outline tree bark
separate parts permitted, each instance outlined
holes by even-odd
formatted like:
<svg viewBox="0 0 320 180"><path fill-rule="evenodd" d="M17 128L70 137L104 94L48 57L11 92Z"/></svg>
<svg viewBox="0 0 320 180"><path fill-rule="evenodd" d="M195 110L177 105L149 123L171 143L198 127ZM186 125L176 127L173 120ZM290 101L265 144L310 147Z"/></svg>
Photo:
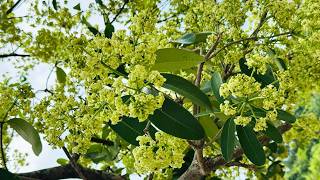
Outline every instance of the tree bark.
<svg viewBox="0 0 320 180"><path fill-rule="evenodd" d="M35 179L40 180L54 180L72 178L79 178L79 176L75 171L70 164L69 164L65 166L61 166L30 172L26 173L22 173L16 174L20 179L25 180ZM111 174L104 171L97 170L80 167L83 173L88 179L105 180L122 180L126 179L124 177Z"/></svg>

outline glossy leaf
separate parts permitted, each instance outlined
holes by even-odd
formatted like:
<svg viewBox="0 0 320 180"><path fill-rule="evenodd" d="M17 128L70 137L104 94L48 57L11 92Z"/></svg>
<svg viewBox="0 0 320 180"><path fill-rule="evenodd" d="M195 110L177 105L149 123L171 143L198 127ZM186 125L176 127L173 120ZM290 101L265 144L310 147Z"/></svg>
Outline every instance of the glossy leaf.
<svg viewBox="0 0 320 180"><path fill-rule="evenodd" d="M265 74L259 74L255 72L253 73L253 77L255 78L257 82L261 83L261 87L264 87L272 83L277 87L279 87L279 83L274 83L276 80L273 74L273 72L271 66L268 65L267 68L267 70ZM249 68L246 64L246 60L245 58L241 58L239 61L240 68L242 73L246 74L247 76L251 76L253 70Z"/></svg>
<svg viewBox="0 0 320 180"><path fill-rule="evenodd" d="M120 121L115 125L111 125L110 123L110 128L113 130L121 137L129 143L137 146L139 145L138 141L135 139L139 136L141 136L145 134L144 130L147 124L147 121L141 122L139 122L139 120L135 118L125 117L123 117L121 121ZM153 135L156 131L153 126L149 126L149 132L153 132Z"/></svg>
<svg viewBox="0 0 320 180"><path fill-rule="evenodd" d="M221 77L219 73L218 72L214 72L212 76L211 83L211 87L212 91L216 98L217 98L218 102L223 103L224 100L222 96L220 96L220 87L223 82Z"/></svg>
<svg viewBox="0 0 320 180"><path fill-rule="evenodd" d="M204 61L204 58L194 52L186 50L174 48L166 48L164 49L160 49L156 52L156 56L157 55L155 64L153 67L154 70L157 70L161 72L171 72L176 71L182 69L187 69L197 65L198 64Z"/></svg>
<svg viewBox="0 0 320 180"><path fill-rule="evenodd" d="M250 161L256 165L260 166L264 164L266 160L266 157L263 148L261 144L258 140L255 134L252 129L246 126L246 127L236 125L237 134L238 138L245 155L247 156Z"/></svg>
<svg viewBox="0 0 320 180"><path fill-rule="evenodd" d="M214 123L213 118L208 115L204 116L199 117L199 121L203 128L207 137L211 139L215 138L219 130L216 124Z"/></svg>
<svg viewBox="0 0 320 180"><path fill-rule="evenodd" d="M222 130L221 137L221 148L222 154L225 160L227 161L231 160L233 152L233 151L235 147L236 135L235 137L236 126L233 118L229 118L225 123Z"/></svg>
<svg viewBox="0 0 320 180"><path fill-rule="evenodd" d="M173 42L187 45L203 42L206 42L207 36L213 33L207 32L202 32L200 33L188 33L184 35L178 39Z"/></svg>
<svg viewBox="0 0 320 180"><path fill-rule="evenodd" d="M282 137L281 133L279 131L271 122L267 121L267 126L268 126L266 130L266 135L270 138L277 143L282 143L283 140Z"/></svg>
<svg viewBox="0 0 320 180"><path fill-rule="evenodd" d="M281 120L285 121L289 123L294 123L296 121L296 117L293 115L285 111L281 110L277 110L278 115L277 118Z"/></svg>
<svg viewBox="0 0 320 180"><path fill-rule="evenodd" d="M163 104L162 108L156 110L153 115L149 116L149 120L159 129L173 136L185 139L194 140L198 140L204 138L205 134L203 129L201 125L190 112L172 100L167 98L166 98Z"/></svg>
<svg viewBox="0 0 320 180"><path fill-rule="evenodd" d="M61 67L56 67L56 76L59 83L64 84L65 84L66 80L66 74L63 69L59 68Z"/></svg>
<svg viewBox="0 0 320 180"><path fill-rule="evenodd" d="M163 87L171 90L176 92L181 95L189 99L194 103L198 105L203 106L210 110L212 109L211 104L209 99L207 95L202 92L199 88L189 81L179 76L172 74L163 73L161 74L166 80L163 86Z"/></svg>
<svg viewBox="0 0 320 180"><path fill-rule="evenodd" d="M32 125L31 125L26 121L20 118L13 118L6 122L11 126L9 127L13 128L21 137L32 145L33 152L38 156L41 153L42 149L42 145L39 134L38 133L34 128Z"/></svg>
<svg viewBox="0 0 320 180"><path fill-rule="evenodd" d="M52 4L55 10L57 11L58 9L57 5L57 1L56 0L52 0Z"/></svg>

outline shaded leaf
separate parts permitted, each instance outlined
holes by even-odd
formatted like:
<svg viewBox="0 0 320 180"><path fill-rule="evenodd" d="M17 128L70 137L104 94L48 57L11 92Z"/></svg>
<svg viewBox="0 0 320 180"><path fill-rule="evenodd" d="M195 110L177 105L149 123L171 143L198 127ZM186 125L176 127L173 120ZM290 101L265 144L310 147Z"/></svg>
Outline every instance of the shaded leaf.
<svg viewBox="0 0 320 180"><path fill-rule="evenodd" d="M72 8L79 11L81 11L81 7L79 2L77 5Z"/></svg>
<svg viewBox="0 0 320 180"><path fill-rule="evenodd" d="M296 117L293 115L285 111L281 110L277 110L278 115L277 118L281 120L285 121L289 123L294 123L296 121Z"/></svg>
<svg viewBox="0 0 320 180"><path fill-rule="evenodd" d="M115 125L111 125L110 123L110 128L115 131L118 135L129 143L137 146L139 145L138 141L135 139L139 136L141 136L145 134L144 130L147 124L147 121L141 122L136 118L127 117L123 117L121 121L120 121ZM149 127L149 133L153 132L155 133L154 127L150 126Z"/></svg>
<svg viewBox="0 0 320 180"><path fill-rule="evenodd" d="M156 52L156 56L157 55L155 64L153 67L154 70L157 70L163 72L177 71L177 70L190 68L197 65L198 64L203 61L205 61L203 57L191 51L181 49L173 48L166 48L164 49L160 49Z"/></svg>
<svg viewBox="0 0 320 180"><path fill-rule="evenodd" d="M200 106L203 106L210 110L212 109L210 101L207 95L202 92L199 88L192 83L185 79L179 76L172 74L163 73L161 74L166 80L163 86L163 87L171 90L176 92L181 95L189 99L194 103Z"/></svg>
<svg viewBox="0 0 320 180"><path fill-rule="evenodd" d="M235 147L236 135L235 137L236 126L233 118L229 118L225 123L222 130L221 137L221 148L222 154L225 160L227 161L231 160L232 156Z"/></svg>
<svg viewBox="0 0 320 180"><path fill-rule="evenodd" d="M13 128L21 137L32 145L33 152L38 156L41 153L42 149L42 144L38 133L34 128L34 127L24 120L19 118L13 118L6 122L11 126L9 127Z"/></svg>
<svg viewBox="0 0 320 180"><path fill-rule="evenodd" d="M224 100L222 96L220 96L220 87L223 82L221 76L218 72L214 72L212 75L211 84L211 88L213 93L216 98L217 98L218 102L223 103Z"/></svg>
<svg viewBox="0 0 320 180"><path fill-rule="evenodd" d="M267 70L265 74L259 74L255 72L254 71L253 76L256 80L258 82L261 84L261 87L264 87L276 81L275 77L274 77L272 69L270 65L268 65L267 68ZM239 61L240 68L242 73L246 74L247 76L251 76L253 70L249 68L246 64L246 60L245 58L241 58ZM279 83L277 82L273 84L276 86L274 87L279 87Z"/></svg>
<svg viewBox="0 0 320 180"><path fill-rule="evenodd" d="M62 68L56 67L56 74L58 82L62 84L65 84L66 80L66 74Z"/></svg>
<svg viewBox="0 0 320 180"><path fill-rule="evenodd" d="M163 104L162 108L156 110L153 115L149 116L150 121L159 129L169 134L180 138L192 140L196 140L204 138L205 134L203 129L201 125L190 112L172 100L167 98L166 98Z"/></svg>
<svg viewBox="0 0 320 180"><path fill-rule="evenodd" d="M111 38L114 31L115 30L113 25L109 22L108 22L106 23L105 24L105 28L104 33L105 37L110 38Z"/></svg>
<svg viewBox="0 0 320 180"><path fill-rule="evenodd" d="M267 121L267 124L268 126L266 130L266 135L270 138L277 143L282 143L283 140L282 137L281 133L279 131L271 122Z"/></svg>
<svg viewBox="0 0 320 180"><path fill-rule="evenodd" d="M266 160L266 157L263 148L261 144L258 140L253 130L246 126L246 127L241 126L237 125L236 127L237 133L238 138L245 155L247 156L250 161L256 165L260 166L264 164Z"/></svg>
<svg viewBox="0 0 320 180"><path fill-rule="evenodd" d="M52 0L52 4L55 10L57 11L58 9L57 5L57 1L56 0Z"/></svg>

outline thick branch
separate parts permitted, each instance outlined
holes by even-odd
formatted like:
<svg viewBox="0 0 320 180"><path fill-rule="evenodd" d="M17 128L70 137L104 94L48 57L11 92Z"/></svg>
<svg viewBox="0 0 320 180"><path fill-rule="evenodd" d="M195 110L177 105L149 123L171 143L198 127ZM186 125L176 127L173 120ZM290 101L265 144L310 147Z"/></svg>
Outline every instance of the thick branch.
<svg viewBox="0 0 320 180"><path fill-rule="evenodd" d="M51 180L63 179L72 178L80 178L78 174L75 171L70 164L69 164L65 166L51 167L53 168L44 169L32 172L15 174L17 175L22 179L27 179L34 178L32 179ZM125 179L123 177L107 173L107 172L96 170L80 167L83 173L88 179L115 180L121 180Z"/></svg>
<svg viewBox="0 0 320 180"><path fill-rule="evenodd" d="M12 53L8 54L0 54L0 58L15 57L30 57L30 55L26 54L21 54Z"/></svg>

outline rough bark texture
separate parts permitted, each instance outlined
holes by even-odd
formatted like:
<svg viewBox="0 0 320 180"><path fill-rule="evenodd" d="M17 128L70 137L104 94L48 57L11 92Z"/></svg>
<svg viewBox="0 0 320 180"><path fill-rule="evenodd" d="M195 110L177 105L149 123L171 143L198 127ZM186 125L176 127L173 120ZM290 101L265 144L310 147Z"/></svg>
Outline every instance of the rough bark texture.
<svg viewBox="0 0 320 180"><path fill-rule="evenodd" d="M79 178L79 176L72 167L72 166L68 164L68 165L64 166L60 166L41 170L36 171L32 172L16 174L21 178L19 179L23 179L27 180L29 179L48 180L53 180L71 178ZM81 169L83 173L88 179L97 180L121 180L125 179L125 178L102 171L85 168L81 167Z"/></svg>

